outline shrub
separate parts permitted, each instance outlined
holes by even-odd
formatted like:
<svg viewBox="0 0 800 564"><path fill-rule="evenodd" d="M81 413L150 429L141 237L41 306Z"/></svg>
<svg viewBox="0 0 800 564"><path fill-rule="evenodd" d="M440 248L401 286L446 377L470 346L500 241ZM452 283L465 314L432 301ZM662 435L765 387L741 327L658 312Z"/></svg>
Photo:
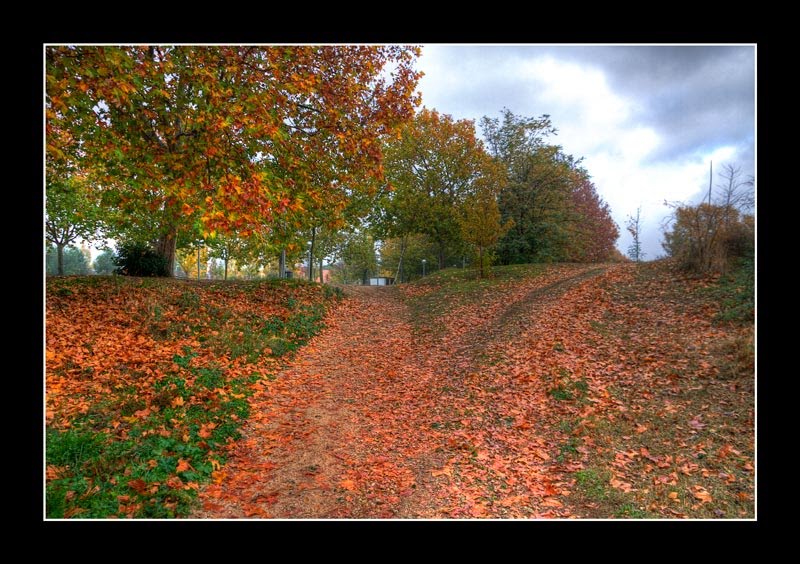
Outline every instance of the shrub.
<svg viewBox="0 0 800 564"><path fill-rule="evenodd" d="M114 259L114 263L117 267L114 273L131 276L169 276L168 265L166 259L154 251L146 244L138 242L128 242L121 245L117 254Z"/></svg>

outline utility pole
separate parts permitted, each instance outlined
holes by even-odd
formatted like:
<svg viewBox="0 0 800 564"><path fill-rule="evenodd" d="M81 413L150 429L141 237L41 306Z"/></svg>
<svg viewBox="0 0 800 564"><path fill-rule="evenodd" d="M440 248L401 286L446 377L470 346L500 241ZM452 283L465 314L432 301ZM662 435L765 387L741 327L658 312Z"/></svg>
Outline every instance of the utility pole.
<svg viewBox="0 0 800 564"><path fill-rule="evenodd" d="M710 161L710 170L709 183L708 202L709 206L711 205L712 189L713 166L713 161L714 160Z"/></svg>

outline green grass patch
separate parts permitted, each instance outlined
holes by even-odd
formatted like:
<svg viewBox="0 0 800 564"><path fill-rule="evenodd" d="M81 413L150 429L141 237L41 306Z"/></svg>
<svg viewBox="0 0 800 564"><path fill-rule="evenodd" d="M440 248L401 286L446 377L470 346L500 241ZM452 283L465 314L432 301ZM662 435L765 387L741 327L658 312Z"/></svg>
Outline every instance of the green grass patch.
<svg viewBox="0 0 800 564"><path fill-rule="evenodd" d="M721 277L716 285L709 290L711 294L720 304L720 311L715 318L721 322L731 322L741 324L749 324L754 322L755 294L755 270L753 257L747 257L739 260L730 273Z"/></svg>
<svg viewBox="0 0 800 564"><path fill-rule="evenodd" d="M226 459L221 447L239 436L239 427L249 414L250 385L256 381L257 376L229 377L221 370L202 367L188 369L194 383L188 384L183 371L169 374L158 384L159 392L152 401L148 416L134 419L123 438L110 433L94 431L94 418L90 413L73 421L72 428L64 431L49 429L47 433L46 459L55 474L48 482L46 488L47 516L51 518L75 517L98 518L117 516L157 518L185 515L190 509L199 484L208 481L212 472ZM187 357L175 356L176 368L185 366ZM121 413L130 412L122 405Z"/></svg>
<svg viewBox="0 0 800 564"><path fill-rule="evenodd" d="M604 501L610 498L610 488L608 484L611 476L609 472L593 468L589 468L575 472L576 488L583 496L594 501Z"/></svg>

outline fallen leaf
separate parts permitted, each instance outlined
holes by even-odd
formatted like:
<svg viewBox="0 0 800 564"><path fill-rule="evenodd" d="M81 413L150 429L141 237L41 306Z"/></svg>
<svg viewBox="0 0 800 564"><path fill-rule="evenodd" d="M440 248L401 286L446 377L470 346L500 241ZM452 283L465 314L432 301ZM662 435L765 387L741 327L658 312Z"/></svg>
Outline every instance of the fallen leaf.
<svg viewBox="0 0 800 564"><path fill-rule="evenodd" d="M178 472L184 472L190 470L192 467L185 459L181 458L179 458L176 470Z"/></svg>
<svg viewBox="0 0 800 564"><path fill-rule="evenodd" d="M138 493L143 493L147 491L147 483L142 480L143 479L136 479L128 480L127 485L133 489Z"/></svg>
<svg viewBox="0 0 800 564"><path fill-rule="evenodd" d="M699 500L703 503L708 503L713 501L711 494L701 486L694 486L693 489L694 491L692 492L694 497Z"/></svg>
<svg viewBox="0 0 800 564"><path fill-rule="evenodd" d="M622 491L627 493L633 491L633 487L632 484L623 481L613 477L610 481L610 485L614 488Z"/></svg>

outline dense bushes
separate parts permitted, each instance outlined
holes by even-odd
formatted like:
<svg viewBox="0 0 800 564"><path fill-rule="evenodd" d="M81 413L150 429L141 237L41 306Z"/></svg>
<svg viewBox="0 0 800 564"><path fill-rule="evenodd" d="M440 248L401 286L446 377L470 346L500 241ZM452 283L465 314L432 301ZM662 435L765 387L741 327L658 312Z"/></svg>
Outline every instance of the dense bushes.
<svg viewBox="0 0 800 564"><path fill-rule="evenodd" d="M697 206L678 206L675 211L672 231L665 233L664 249L686 270L698 273L728 273L736 261L753 254L754 244L754 224L753 217L749 215L741 216L737 210L718 205L710 205L705 203Z"/></svg>
<svg viewBox="0 0 800 564"><path fill-rule="evenodd" d="M132 276L143 276L147 277L156 276L169 276L167 260L162 256L158 254L146 244L137 242L128 242L121 245L115 258L114 263L117 267L114 273Z"/></svg>

